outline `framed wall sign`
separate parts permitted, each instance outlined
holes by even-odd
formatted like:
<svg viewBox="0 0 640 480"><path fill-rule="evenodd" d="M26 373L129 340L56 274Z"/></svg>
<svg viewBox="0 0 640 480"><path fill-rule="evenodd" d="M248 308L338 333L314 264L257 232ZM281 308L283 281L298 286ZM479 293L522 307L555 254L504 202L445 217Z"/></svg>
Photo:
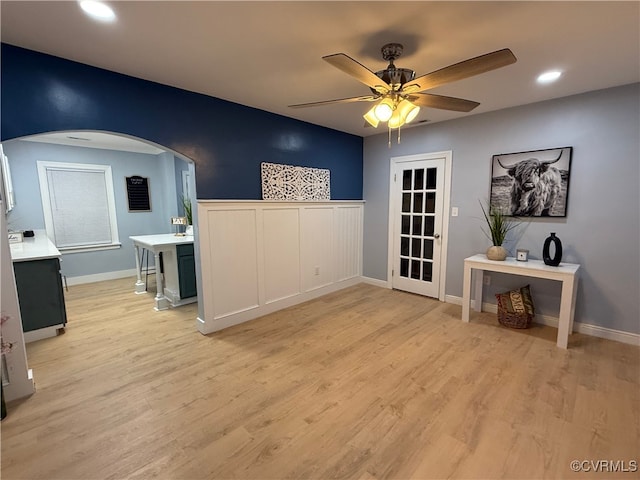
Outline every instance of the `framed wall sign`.
<svg viewBox="0 0 640 480"><path fill-rule="evenodd" d="M138 176L133 176L129 177L125 177L129 212L147 212L151 211L151 208L149 192L149 178Z"/></svg>
<svg viewBox="0 0 640 480"><path fill-rule="evenodd" d="M506 215L522 217L565 217L567 210L568 189L572 154L572 146L552 149L494 155L492 161L492 173L490 199L491 208L500 211Z"/></svg>

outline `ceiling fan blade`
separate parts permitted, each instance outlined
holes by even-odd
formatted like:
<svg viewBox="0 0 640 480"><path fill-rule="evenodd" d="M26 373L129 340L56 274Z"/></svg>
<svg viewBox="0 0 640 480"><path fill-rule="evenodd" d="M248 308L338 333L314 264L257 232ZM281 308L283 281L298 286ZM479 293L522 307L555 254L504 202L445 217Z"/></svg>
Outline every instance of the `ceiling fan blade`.
<svg viewBox="0 0 640 480"><path fill-rule="evenodd" d="M448 83L460 80L506 66L516 62L516 58L509 48L507 48L469 59L424 75L404 84L401 90L405 93L412 93L427 90Z"/></svg>
<svg viewBox="0 0 640 480"><path fill-rule="evenodd" d="M300 104L293 105L289 105L290 108L302 108L318 106L333 104L342 103L347 103L367 101L374 101L380 98L379 96L371 95L366 96L362 96L339 99L330 100L315 102Z"/></svg>
<svg viewBox="0 0 640 480"><path fill-rule="evenodd" d="M439 109L463 112L468 112L477 107L480 103L468 100L453 97L437 95L426 93L416 93L408 97L409 100L416 105L421 106Z"/></svg>
<svg viewBox="0 0 640 480"><path fill-rule="evenodd" d="M386 82L380 78L372 71L352 58L343 53L339 53L321 57L326 61L335 67L350 75L362 83L382 94L384 94L392 90L392 87Z"/></svg>

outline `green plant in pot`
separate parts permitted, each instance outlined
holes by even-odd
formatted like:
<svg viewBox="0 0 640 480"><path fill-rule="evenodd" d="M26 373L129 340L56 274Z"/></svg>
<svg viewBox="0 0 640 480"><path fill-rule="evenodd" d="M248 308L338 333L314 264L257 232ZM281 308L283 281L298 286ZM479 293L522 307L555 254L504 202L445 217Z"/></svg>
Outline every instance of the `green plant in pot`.
<svg viewBox="0 0 640 480"><path fill-rule="evenodd" d="M503 214L501 210L489 206L485 209L481 202L481 207L488 229L483 231L487 237L491 240L492 246L487 249L486 255L489 260L504 261L507 256L507 250L502 246L508 233L512 230L517 227L519 223L515 217L510 217Z"/></svg>
<svg viewBox="0 0 640 480"><path fill-rule="evenodd" d="M187 220L187 226L186 231L187 235L193 235L192 210L192 205L191 201L188 197L182 196L181 198L185 216Z"/></svg>

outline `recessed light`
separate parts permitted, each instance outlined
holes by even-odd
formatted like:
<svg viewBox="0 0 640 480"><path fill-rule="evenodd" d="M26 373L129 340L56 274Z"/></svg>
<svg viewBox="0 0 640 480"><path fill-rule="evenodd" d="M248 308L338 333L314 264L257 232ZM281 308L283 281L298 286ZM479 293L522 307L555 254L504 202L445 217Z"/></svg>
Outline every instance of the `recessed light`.
<svg viewBox="0 0 640 480"><path fill-rule="evenodd" d="M115 14L113 10L109 6L102 2L95 0L83 0L78 2L79 3L84 12L94 19L101 21L111 21L115 20Z"/></svg>
<svg viewBox="0 0 640 480"><path fill-rule="evenodd" d="M537 82L540 83L545 84L553 82L560 78L562 74L562 72L558 70L551 70L553 71L548 71L543 73L537 77Z"/></svg>

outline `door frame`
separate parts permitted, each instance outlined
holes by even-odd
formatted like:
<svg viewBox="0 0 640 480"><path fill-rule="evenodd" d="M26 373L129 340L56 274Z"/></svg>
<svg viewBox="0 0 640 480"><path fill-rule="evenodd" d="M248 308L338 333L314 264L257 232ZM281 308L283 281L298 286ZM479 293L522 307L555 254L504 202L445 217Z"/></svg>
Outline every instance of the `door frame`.
<svg viewBox="0 0 640 480"><path fill-rule="evenodd" d="M395 189L394 184L393 173L397 165L404 163L426 160L440 159L444 158L445 164L444 171L443 213L441 239L442 239L441 248L440 271L438 299L444 302L446 295L446 278L448 245L449 241L448 233L449 229L451 185L452 173L452 151L444 151L392 157L390 158L389 171L389 199L388 222L388 251L387 274L387 284L388 288L393 288L392 273L394 257L394 217L396 204L394 194Z"/></svg>

